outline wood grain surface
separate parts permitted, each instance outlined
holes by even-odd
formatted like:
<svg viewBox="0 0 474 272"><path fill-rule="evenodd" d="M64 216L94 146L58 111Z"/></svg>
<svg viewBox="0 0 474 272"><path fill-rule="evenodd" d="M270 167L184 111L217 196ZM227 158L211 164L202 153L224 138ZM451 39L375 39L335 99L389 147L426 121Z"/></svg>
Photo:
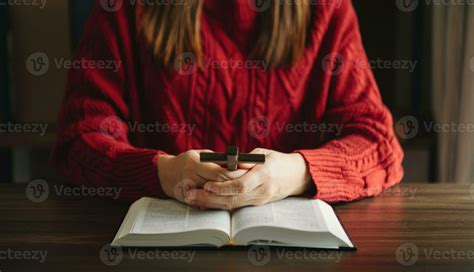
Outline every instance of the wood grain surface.
<svg viewBox="0 0 474 272"><path fill-rule="evenodd" d="M217 249L204 248L198 249L165 249L161 248L143 249L126 248L112 249L106 245L111 242L123 219L130 204L102 197L94 197L95 193L84 191L72 195L60 190L70 186L50 182L46 195L32 194L31 187L24 185L0 185L0 272L21 271L224 271L389 271L474 271L474 186L428 185L405 184L387 191L376 197L352 203L334 205L337 214L358 248L356 252L327 251L304 249L253 247L240 247Z"/></svg>

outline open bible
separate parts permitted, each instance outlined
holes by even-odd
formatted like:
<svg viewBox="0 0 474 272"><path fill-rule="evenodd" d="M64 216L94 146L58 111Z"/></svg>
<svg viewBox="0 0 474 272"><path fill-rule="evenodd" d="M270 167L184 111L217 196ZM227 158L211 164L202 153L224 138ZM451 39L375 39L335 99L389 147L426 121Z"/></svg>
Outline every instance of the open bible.
<svg viewBox="0 0 474 272"><path fill-rule="evenodd" d="M226 245L261 245L333 249L346 248L355 248L339 221L331 206L322 201L291 197L283 200L256 207L245 207L231 212L220 210L200 210L173 200L161 200L150 198L143 198L133 203L112 243L113 246L136 247L172 247L195 246L211 246L220 247Z"/></svg>

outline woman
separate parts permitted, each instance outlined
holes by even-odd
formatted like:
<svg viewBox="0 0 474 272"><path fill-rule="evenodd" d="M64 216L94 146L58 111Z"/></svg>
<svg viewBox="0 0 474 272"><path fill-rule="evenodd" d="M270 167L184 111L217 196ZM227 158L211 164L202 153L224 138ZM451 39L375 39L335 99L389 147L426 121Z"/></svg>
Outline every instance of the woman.
<svg viewBox="0 0 474 272"><path fill-rule="evenodd" d="M331 202L350 201L377 194L400 181L403 174L401 164L403 153L392 130L392 116L382 102L363 47L355 13L350 0L288 1L272 0L182 0L132 5L118 0L113 8L97 5L87 25L76 55L77 60L116 64L108 65L89 67L72 70L60 116L58 141L53 156L55 163L64 174L77 183L88 186L120 186L122 199L135 199L143 196L170 197L201 208L231 209L249 205L259 205L294 195L305 195ZM241 165L237 172L229 172L215 163L199 163L199 152L212 150L222 152L231 144L238 146L240 150L266 154L266 163L262 165Z"/></svg>

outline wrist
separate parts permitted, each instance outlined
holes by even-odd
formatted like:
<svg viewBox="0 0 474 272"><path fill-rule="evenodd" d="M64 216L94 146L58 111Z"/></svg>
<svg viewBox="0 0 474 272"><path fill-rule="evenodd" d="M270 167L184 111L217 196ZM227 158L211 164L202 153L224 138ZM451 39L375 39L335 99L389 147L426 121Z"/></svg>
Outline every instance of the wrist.
<svg viewBox="0 0 474 272"><path fill-rule="evenodd" d="M292 160L294 161L293 166L297 175L296 182L295 190L294 195L301 195L311 190L312 186L313 186L312 182L312 178L310 173L306 162L304 158L301 154L297 153L293 153L289 155L292 156Z"/></svg>
<svg viewBox="0 0 474 272"><path fill-rule="evenodd" d="M157 168L159 180L161 187L163 191L168 197L172 197L173 191L172 185L171 184L173 179L172 174L173 176L173 168L172 164L175 157L176 156L162 154L164 155L159 155L157 158Z"/></svg>

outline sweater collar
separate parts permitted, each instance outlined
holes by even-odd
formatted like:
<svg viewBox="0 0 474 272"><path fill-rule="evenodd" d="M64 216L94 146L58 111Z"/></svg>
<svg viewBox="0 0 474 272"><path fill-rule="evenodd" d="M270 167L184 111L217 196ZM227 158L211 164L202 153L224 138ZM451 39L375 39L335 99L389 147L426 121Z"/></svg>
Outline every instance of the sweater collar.
<svg viewBox="0 0 474 272"><path fill-rule="evenodd" d="M250 0L205 0L204 11L211 15L219 21L228 29L234 31L243 31L252 29L255 23L257 12L252 8Z"/></svg>

